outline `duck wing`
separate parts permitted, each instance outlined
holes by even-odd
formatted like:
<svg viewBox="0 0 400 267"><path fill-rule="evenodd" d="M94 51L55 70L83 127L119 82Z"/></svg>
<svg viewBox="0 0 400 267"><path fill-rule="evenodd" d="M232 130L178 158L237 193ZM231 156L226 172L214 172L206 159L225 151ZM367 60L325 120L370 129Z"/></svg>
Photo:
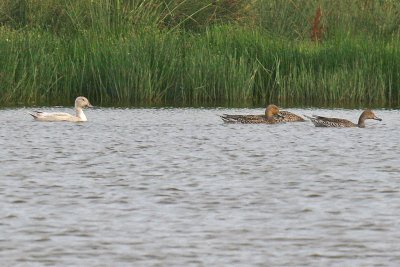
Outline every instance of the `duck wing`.
<svg viewBox="0 0 400 267"><path fill-rule="evenodd" d="M257 120L265 118L265 115L235 115L223 114L221 117L227 118L235 120L241 119L252 120Z"/></svg>
<svg viewBox="0 0 400 267"><path fill-rule="evenodd" d="M281 116L274 116L277 121L280 122L302 122L306 121L300 116L290 112L286 111L280 111L278 114Z"/></svg>
<svg viewBox="0 0 400 267"><path fill-rule="evenodd" d="M220 116L223 121L227 123L257 123L257 121L264 121L266 117L264 116L266 115L236 115L224 114Z"/></svg>
<svg viewBox="0 0 400 267"><path fill-rule="evenodd" d="M267 119L264 115L256 116L258 117L253 116L247 117L249 116L242 116L234 117L222 115L221 118L225 123L231 123L250 124L273 124L277 122L274 120L267 120Z"/></svg>
<svg viewBox="0 0 400 267"><path fill-rule="evenodd" d="M29 113L35 120L42 121L74 121L77 117L72 115L68 113L60 112L56 112L52 113L48 112L35 111L34 113Z"/></svg>
<svg viewBox="0 0 400 267"><path fill-rule="evenodd" d="M317 127L354 127L357 125L348 120L339 118L333 118L321 116L313 115L312 117L308 116L305 115L305 117L309 118L313 124Z"/></svg>

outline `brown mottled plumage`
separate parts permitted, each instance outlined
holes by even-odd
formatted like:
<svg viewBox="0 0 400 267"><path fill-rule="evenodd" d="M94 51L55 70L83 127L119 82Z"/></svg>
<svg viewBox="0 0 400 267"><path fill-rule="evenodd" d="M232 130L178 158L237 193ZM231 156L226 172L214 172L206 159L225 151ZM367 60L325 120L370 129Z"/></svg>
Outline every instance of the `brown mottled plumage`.
<svg viewBox="0 0 400 267"><path fill-rule="evenodd" d="M317 127L355 127L364 128L365 126L365 120L368 119L372 119L380 121L383 119L377 117L371 110L365 110L360 116L357 124L345 119L335 118L331 118L313 115L313 117L305 116L310 119L313 124Z"/></svg>
<svg viewBox="0 0 400 267"><path fill-rule="evenodd" d="M305 120L301 117L293 113L286 111L280 111L279 114L281 117L280 122L304 122Z"/></svg>
<svg viewBox="0 0 400 267"><path fill-rule="evenodd" d="M266 110L264 115L231 115L225 114L221 116L222 120L227 123L234 123L253 124L272 124L276 123L276 119L275 118L279 111L278 107L274 105L269 105Z"/></svg>
<svg viewBox="0 0 400 267"><path fill-rule="evenodd" d="M297 122L295 121L301 122L306 121L302 117L287 111L279 111L279 108L275 105L272 104L267 106L266 110L264 115L233 115L225 114L221 116L224 122L231 123L243 123L250 124L265 123L272 124L270 123L292 122ZM270 115L267 113L272 111L273 109L275 113L270 113ZM271 118L268 120L269 117L273 117Z"/></svg>

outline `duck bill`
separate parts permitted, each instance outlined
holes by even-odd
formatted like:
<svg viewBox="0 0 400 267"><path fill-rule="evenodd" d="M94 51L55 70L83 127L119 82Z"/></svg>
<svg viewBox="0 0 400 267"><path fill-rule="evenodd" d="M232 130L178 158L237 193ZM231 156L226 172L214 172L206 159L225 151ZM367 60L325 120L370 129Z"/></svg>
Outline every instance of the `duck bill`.
<svg viewBox="0 0 400 267"><path fill-rule="evenodd" d="M93 104L92 106L89 102L87 105L88 108L93 108Z"/></svg>
<svg viewBox="0 0 400 267"><path fill-rule="evenodd" d="M279 118L283 118L281 119L286 118L281 114L279 113L275 115Z"/></svg>
<svg viewBox="0 0 400 267"><path fill-rule="evenodd" d="M382 119L378 117L377 118L375 115L374 120L382 121Z"/></svg>

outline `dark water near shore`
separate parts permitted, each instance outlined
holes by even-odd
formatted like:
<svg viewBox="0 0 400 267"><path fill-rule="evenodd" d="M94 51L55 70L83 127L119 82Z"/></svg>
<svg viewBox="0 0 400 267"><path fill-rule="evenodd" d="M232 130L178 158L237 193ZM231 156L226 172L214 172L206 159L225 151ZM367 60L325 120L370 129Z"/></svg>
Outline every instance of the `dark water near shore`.
<svg viewBox="0 0 400 267"><path fill-rule="evenodd" d="M399 136L400 114L399 110L375 110L382 122L368 121L365 129L351 128L347 129L315 128L310 122L275 125L224 125L217 115L224 113L263 113L254 109L112 109L92 109L86 112L89 121L85 123L42 123L33 121L24 109L0 109L0 206L0 258L3 266L29 265L86 266L397 266L400 261L400 141ZM357 121L361 110L290 109L299 114L333 115ZM70 111L58 107L55 111Z"/></svg>

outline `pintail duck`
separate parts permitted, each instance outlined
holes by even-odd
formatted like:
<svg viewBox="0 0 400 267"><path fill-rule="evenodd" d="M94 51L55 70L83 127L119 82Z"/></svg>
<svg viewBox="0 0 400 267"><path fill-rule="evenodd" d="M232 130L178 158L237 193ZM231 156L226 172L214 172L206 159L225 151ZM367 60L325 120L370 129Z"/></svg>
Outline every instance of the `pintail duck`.
<svg viewBox="0 0 400 267"><path fill-rule="evenodd" d="M225 114L221 116L222 120L227 123L234 123L253 124L272 124L277 123L277 119L279 116L279 110L277 106L275 105L268 105L267 109L266 107L265 115L231 115Z"/></svg>
<svg viewBox="0 0 400 267"><path fill-rule="evenodd" d="M265 111L265 115L233 115L225 114L221 116L223 121L229 123L245 123L249 124L262 123L273 124L271 123L292 122L301 122L305 121L303 118L293 113L286 111L280 111L276 105L270 104L272 105L268 105Z"/></svg>
<svg viewBox="0 0 400 267"><path fill-rule="evenodd" d="M365 126L365 120L368 119L372 119L380 121L382 121L382 119L377 117L371 110L366 110L364 111L363 111L359 118L359 120L357 124L345 119L335 118L331 118L313 115L313 117L305 116L310 119L313 124L317 127L355 127L364 128Z"/></svg>
<svg viewBox="0 0 400 267"><path fill-rule="evenodd" d="M75 107L76 115L72 115L68 113L50 113L46 112L36 111L33 113L29 113L35 120L40 121L63 121L78 122L82 122L87 121L87 119L83 111L84 106L85 107L93 107L90 103L86 97L80 96L76 98L75 103Z"/></svg>

